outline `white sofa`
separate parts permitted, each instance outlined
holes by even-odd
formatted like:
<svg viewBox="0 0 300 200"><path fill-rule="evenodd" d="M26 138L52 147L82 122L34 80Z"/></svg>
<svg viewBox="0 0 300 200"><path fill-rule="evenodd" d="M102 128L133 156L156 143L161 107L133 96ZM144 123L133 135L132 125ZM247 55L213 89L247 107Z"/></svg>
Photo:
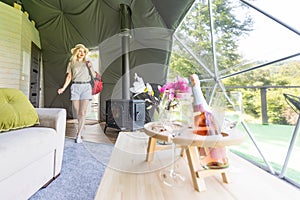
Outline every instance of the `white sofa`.
<svg viewBox="0 0 300 200"><path fill-rule="evenodd" d="M0 199L7 200L26 200L42 187L48 184L59 175L61 170L65 136L66 122L66 110L59 108L36 108L39 118L40 124L30 127L23 128L16 130L11 130L0 134Z"/></svg>

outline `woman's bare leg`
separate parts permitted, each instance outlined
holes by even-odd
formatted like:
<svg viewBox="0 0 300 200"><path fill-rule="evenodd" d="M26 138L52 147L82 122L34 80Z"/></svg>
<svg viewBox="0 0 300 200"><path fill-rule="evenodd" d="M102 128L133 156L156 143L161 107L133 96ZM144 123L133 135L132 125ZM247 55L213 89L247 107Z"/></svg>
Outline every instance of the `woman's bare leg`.
<svg viewBox="0 0 300 200"><path fill-rule="evenodd" d="M81 138L82 132L84 128L85 123L85 119L87 110L87 107L89 103L89 100L73 100L73 106L76 116L76 117L78 121L77 133L76 138L76 142L79 143L81 142Z"/></svg>
<svg viewBox="0 0 300 200"><path fill-rule="evenodd" d="M72 101L73 109L73 118L76 119L77 119L76 133L76 137L77 137L79 129L79 125L78 127L79 122L78 118L79 106L79 100L74 100Z"/></svg>
<svg viewBox="0 0 300 200"><path fill-rule="evenodd" d="M80 137L84 128L85 123L85 119L87 110L87 107L89 103L89 100L80 100L79 103L79 111L77 116L78 120L78 132L77 136Z"/></svg>

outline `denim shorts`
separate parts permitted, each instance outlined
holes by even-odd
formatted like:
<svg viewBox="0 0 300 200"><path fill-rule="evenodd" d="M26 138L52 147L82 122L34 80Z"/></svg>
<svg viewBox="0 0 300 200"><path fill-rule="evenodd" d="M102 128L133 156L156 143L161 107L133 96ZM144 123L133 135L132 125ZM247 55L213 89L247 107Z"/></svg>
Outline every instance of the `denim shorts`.
<svg viewBox="0 0 300 200"><path fill-rule="evenodd" d="M86 99L91 100L92 98L92 89L90 83L81 84L73 83L71 86L71 100L82 100Z"/></svg>

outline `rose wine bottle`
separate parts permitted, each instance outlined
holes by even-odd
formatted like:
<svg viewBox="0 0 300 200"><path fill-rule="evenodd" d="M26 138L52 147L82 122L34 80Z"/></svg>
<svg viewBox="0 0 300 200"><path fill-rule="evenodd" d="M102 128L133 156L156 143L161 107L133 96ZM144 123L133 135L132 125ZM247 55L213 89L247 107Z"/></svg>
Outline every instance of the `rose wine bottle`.
<svg viewBox="0 0 300 200"><path fill-rule="evenodd" d="M202 92L200 85L200 80L196 74L192 74L190 77L194 99L193 105L194 117L194 122L193 133L199 135L208 136L221 134L220 128L216 122L213 115L210 107L207 103ZM201 161L204 168L219 169L228 167L228 159L226 153L226 147L218 147L202 148L198 148L201 157L202 157Z"/></svg>

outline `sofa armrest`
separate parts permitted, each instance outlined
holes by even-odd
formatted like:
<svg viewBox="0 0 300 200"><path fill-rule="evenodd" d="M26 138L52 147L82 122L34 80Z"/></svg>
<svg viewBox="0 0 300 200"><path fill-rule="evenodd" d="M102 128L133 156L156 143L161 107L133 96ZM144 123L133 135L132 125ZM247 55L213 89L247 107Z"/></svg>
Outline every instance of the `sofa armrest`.
<svg viewBox="0 0 300 200"><path fill-rule="evenodd" d="M62 108L36 108L37 113L39 117L40 124L37 126L46 127L47 127L55 129L57 133L64 134L65 134L66 124L66 110Z"/></svg>
<svg viewBox="0 0 300 200"><path fill-rule="evenodd" d="M66 110L62 108L36 108L37 113L39 117L40 124L36 126L43 127L47 127L55 129L57 134L57 138L55 158L55 162L54 177L55 177L59 174L61 170L63 153L64 147L65 138L66 126Z"/></svg>

